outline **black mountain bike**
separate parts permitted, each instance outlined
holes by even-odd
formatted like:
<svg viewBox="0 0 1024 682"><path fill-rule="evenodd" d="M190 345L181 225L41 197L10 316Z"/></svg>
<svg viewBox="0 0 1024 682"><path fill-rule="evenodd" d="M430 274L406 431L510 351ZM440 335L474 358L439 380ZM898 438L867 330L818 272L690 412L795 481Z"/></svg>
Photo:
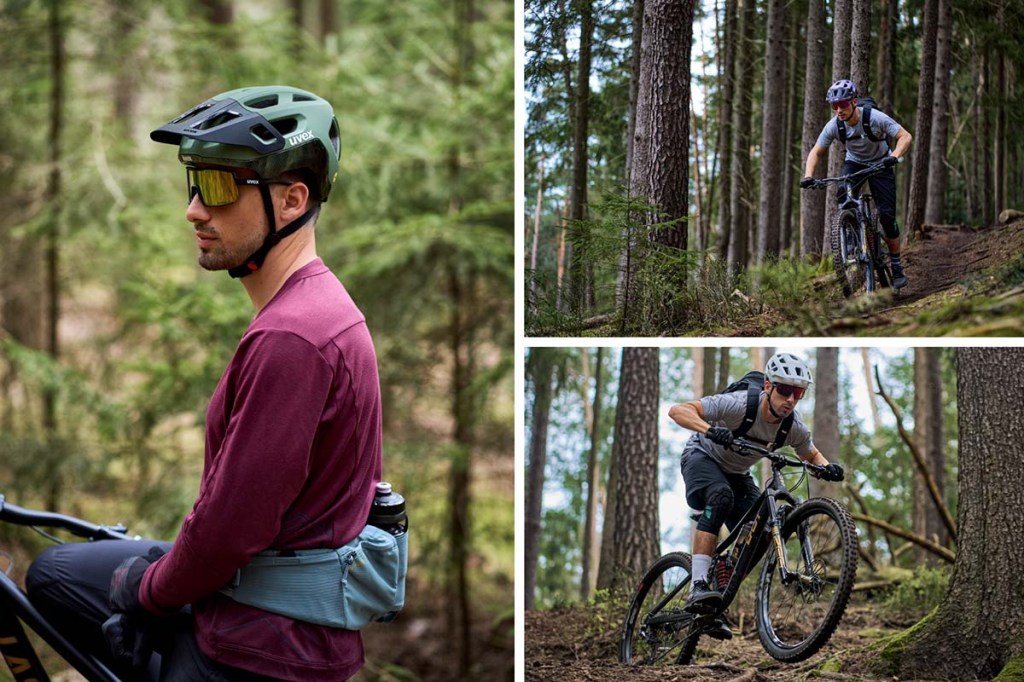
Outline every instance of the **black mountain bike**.
<svg viewBox="0 0 1024 682"><path fill-rule="evenodd" d="M21 624L25 624L39 635L73 667L91 682L119 682L119 678L106 665L68 641L58 630L58 624L48 622L30 602L27 596L9 576L11 565L0 571L0 650L16 682L49 682L49 678ZM109 526L98 525L73 517L55 513L29 510L5 502L4 496L0 494L0 522L32 527L45 536L59 542L56 538L38 528L60 529L90 541L133 540L123 525Z"/></svg>
<svg viewBox="0 0 1024 682"><path fill-rule="evenodd" d="M771 461L772 476L755 504L716 548L708 579L723 594L722 606L713 613L698 615L684 610L691 580L691 555L674 551L659 558L648 569L636 588L621 634L620 659L626 664L692 663L700 635L719 629L716 623L737 595L739 586L761 558L765 558L757 585L756 624L761 644L773 658L786 662L803 661L816 653L831 637L846 608L855 581L858 540L856 525L846 508L831 498L814 498L801 503L788 491L780 475L784 467L801 467L818 473L825 468L772 452L739 437L730 448L743 455L768 457Z"/></svg>
<svg viewBox="0 0 1024 682"><path fill-rule="evenodd" d="M834 269L842 285L844 296L848 298L862 286L869 294L879 289L891 287L893 280L890 267L887 248L883 253L882 244L884 236L880 228L877 212L871 195L862 191L867 188L866 178L885 169L882 164L875 164L864 169L844 176L816 180L808 189L823 189L832 183L843 183L846 190L846 199L834 216L830 229L830 235ZM858 183L862 183L859 194L853 190ZM893 293L898 294L900 289L893 288Z"/></svg>

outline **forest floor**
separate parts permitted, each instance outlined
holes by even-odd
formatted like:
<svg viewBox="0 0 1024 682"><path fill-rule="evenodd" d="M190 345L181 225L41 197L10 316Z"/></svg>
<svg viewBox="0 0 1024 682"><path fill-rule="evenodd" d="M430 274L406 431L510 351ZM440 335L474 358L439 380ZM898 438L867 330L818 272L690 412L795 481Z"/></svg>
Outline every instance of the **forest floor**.
<svg viewBox="0 0 1024 682"><path fill-rule="evenodd" d="M1024 219L1007 224L978 229L945 226L933 230L904 250L904 258L909 284L897 297L887 290L873 296L843 302L822 331L829 335L911 336L997 336L1022 335L1024 329Z"/></svg>
<svg viewBox="0 0 1024 682"><path fill-rule="evenodd" d="M625 605L617 612L601 606L528 611L525 615L525 677L526 681L589 682L616 682L627 679L638 682L668 681L721 682L797 682L809 679L845 680L851 682L893 682L893 677L833 672L820 669L832 658L841 658L845 667L859 659L873 657L861 648L902 630L903 626L885 622L875 605L857 594L851 602L837 630L821 652L804 662L793 664L783 664L771 658L761 646L749 609L736 615L736 603L730 610L730 625L736 636L731 641L720 642L704 637L700 639L694 665L642 667L629 666L619 662L618 650ZM907 677L900 682L914 682Z"/></svg>

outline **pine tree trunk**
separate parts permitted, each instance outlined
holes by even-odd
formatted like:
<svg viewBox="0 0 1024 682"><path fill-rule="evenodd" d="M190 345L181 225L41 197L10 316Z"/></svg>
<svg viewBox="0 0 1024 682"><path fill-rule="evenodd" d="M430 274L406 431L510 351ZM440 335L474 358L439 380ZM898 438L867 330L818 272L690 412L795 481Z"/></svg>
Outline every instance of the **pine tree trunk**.
<svg viewBox="0 0 1024 682"><path fill-rule="evenodd" d="M935 107L934 94L935 55L936 51L938 6L939 0L926 0L923 28L922 53L919 82L917 115L915 121L913 148L913 163L910 188L910 197L906 221L906 237L915 238L923 223L927 189L928 155L930 151L932 111Z"/></svg>
<svg viewBox="0 0 1024 682"><path fill-rule="evenodd" d="M736 45L737 56L734 80L737 95L732 117L732 158L730 164L731 183L730 194L730 232L727 261L728 270L732 275L746 267L748 256L747 224L749 212L746 201L749 195L751 171L750 152L750 116L752 105L754 34L756 15L755 0L738 0L737 40Z"/></svg>
<svg viewBox="0 0 1024 682"><path fill-rule="evenodd" d="M643 42L643 26L644 0L634 0L632 19L632 44L629 111L627 138L627 146L625 175L627 187L632 187L636 130L636 111ZM630 230L626 229L623 234L624 242L623 250L619 258L619 265L616 276L616 306L621 309L627 305L626 287L631 280L631 255L635 249L635 239Z"/></svg>
<svg viewBox="0 0 1024 682"><path fill-rule="evenodd" d="M855 1L853 5L851 54L850 59L850 77L856 85L860 93L871 93L870 73L871 35L871 2Z"/></svg>
<svg viewBox="0 0 1024 682"><path fill-rule="evenodd" d="M879 44L877 64L877 69L879 84L876 101L881 110L891 115L895 115L895 50L898 21L898 0L881 0L881 4L879 28Z"/></svg>
<svg viewBox="0 0 1024 682"><path fill-rule="evenodd" d="M929 158L928 185L924 222L928 224L944 224L947 172L946 159L947 151L949 112L952 29L952 0L940 0L937 23L937 44L935 68L935 88L934 95L935 107L933 111Z"/></svg>
<svg viewBox="0 0 1024 682"><path fill-rule="evenodd" d="M694 391L698 396L716 393L716 371L715 360L716 350L711 347L705 347L701 353L703 369L701 387L701 391Z"/></svg>
<svg viewBox="0 0 1024 682"><path fill-rule="evenodd" d="M641 573L659 555L658 474L659 350L655 348L623 348L618 402L614 431L614 446L618 485L615 513L615 530L611 571L613 587L630 588Z"/></svg>
<svg viewBox="0 0 1024 682"><path fill-rule="evenodd" d="M978 347L957 350L957 403L959 411L958 551L947 594L934 615L925 620L894 655L888 673L907 679L994 679L1010 659L1024 655L1024 622L1021 618L1021 596L1024 592L1024 545L1019 540L1019 529L1024 528L1024 468L1009 460L1006 453L1017 452L1024 437L1024 421L1020 417L1024 396L1024 383L1006 381L1024 362L1024 348Z"/></svg>
<svg viewBox="0 0 1024 682"><path fill-rule="evenodd" d="M737 0L725 0L723 38L724 48L718 52L724 53L724 60L720 60L719 66L721 95L719 109L720 120L719 129L718 158L721 164L718 224L718 253L721 260L727 260L730 238L731 207L730 203L732 178L729 166L733 153L732 143L733 137L733 100L735 96L735 78L737 15Z"/></svg>
<svg viewBox="0 0 1024 682"><path fill-rule="evenodd" d="M577 0L572 4L578 8L580 19L580 42L576 82L573 130L573 176L570 198L570 219L574 224L577 231L582 230L580 224L586 217L588 166L588 142L591 57L594 27L591 0ZM590 271L592 267L577 250L575 242L570 263L570 309L580 317L584 317L590 309L592 301Z"/></svg>
<svg viewBox="0 0 1024 682"><path fill-rule="evenodd" d="M840 447L838 396L838 348L830 347L819 347L816 352L816 360L814 392L813 439L816 446L831 462L839 461ZM821 494L823 487L820 481L814 479L810 481L812 497Z"/></svg>
<svg viewBox="0 0 1024 682"><path fill-rule="evenodd" d="M803 109L801 161L805 160L815 144L825 122L823 100L826 89L824 74L826 30L824 2L812 1L809 5L806 34L805 80L803 99ZM822 255L822 244L826 194L819 191L801 191L800 196L800 255L816 257ZM819 163L816 176L823 177L826 169Z"/></svg>
<svg viewBox="0 0 1024 682"><path fill-rule="evenodd" d="M537 262L539 238L539 234L541 222L543 202L544 180L544 157L542 156L538 165L539 176L531 248L530 265L529 304L532 309L536 306L536 288L538 275L537 270Z"/></svg>
<svg viewBox="0 0 1024 682"><path fill-rule="evenodd" d="M785 32L785 4L783 0L769 0L766 37L767 49L763 85L764 99L762 111L762 145L757 230L757 260L759 264L778 257L780 246L779 214L780 196L779 186L785 162L785 155L782 149L785 133L785 63L786 59Z"/></svg>
<svg viewBox="0 0 1024 682"><path fill-rule="evenodd" d="M539 557L543 490L547 450L547 435L552 397L552 381L554 365L552 349L533 348L527 361L527 371L532 380L534 390L532 414L532 427L530 433L530 455L527 478L526 502L524 524L525 537L524 556L524 604L526 609L533 609Z"/></svg>
<svg viewBox="0 0 1024 682"><path fill-rule="evenodd" d="M995 117L994 140L994 195L994 216L998 217L1001 211L1007 208L1006 201L1007 187L1006 144L1006 133L1007 129L1006 118L1007 101L1006 58L1001 47L997 47L995 58L997 96ZM997 11L997 23L1000 35L1004 33L1005 13L1004 0L998 0Z"/></svg>
<svg viewBox="0 0 1024 682"><path fill-rule="evenodd" d="M729 347L719 348L719 366L716 392L721 392L729 385L730 360Z"/></svg>
<svg viewBox="0 0 1024 682"><path fill-rule="evenodd" d="M591 412L590 427L591 440L587 463L587 477L588 485L585 520L581 586L581 598L585 601L589 600L595 588L600 551L597 532L597 511L600 488L600 468L598 459L599 449L603 383L602 382L603 348L597 347L594 374L594 395ZM586 349L581 349L582 357L587 359L590 352Z"/></svg>
<svg viewBox="0 0 1024 682"><path fill-rule="evenodd" d="M851 49L852 15L851 0L835 0L833 23L833 61L832 82L849 77L849 68ZM837 209L836 203L836 185L830 184L826 192L825 215L824 224L820 226L823 243L829 243L828 228ZM835 177L840 174L845 156L845 150L841 144L833 143L829 149L828 177Z"/></svg>
<svg viewBox="0 0 1024 682"><path fill-rule="evenodd" d="M786 106L784 140L782 145L783 169L780 189L781 199L779 222L780 226L780 237L779 248L784 257L793 252L794 241L792 232L793 218L793 200L797 185L794 178L795 168L801 162L794 144L795 136L800 133L796 130L798 118L797 114L799 103L798 72L802 51L796 47L800 42L800 24L792 19L786 25L787 36L786 48L788 56L788 62L786 70Z"/></svg>

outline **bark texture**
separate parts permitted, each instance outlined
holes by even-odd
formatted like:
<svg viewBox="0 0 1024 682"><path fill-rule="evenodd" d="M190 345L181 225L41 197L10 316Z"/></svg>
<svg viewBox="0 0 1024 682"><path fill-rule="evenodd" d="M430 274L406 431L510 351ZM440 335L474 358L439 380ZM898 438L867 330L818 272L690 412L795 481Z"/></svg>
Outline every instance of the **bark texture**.
<svg viewBox="0 0 1024 682"><path fill-rule="evenodd" d="M591 0L580 0L572 5L578 7L580 19L580 44L578 57L573 128L573 175L569 218L574 222L576 231L581 229L580 222L586 218L588 169L588 143L591 58L594 27L594 21ZM593 301L591 267L575 247L570 262L571 309L582 317L591 308Z"/></svg>
<svg viewBox="0 0 1024 682"><path fill-rule="evenodd" d="M619 393L614 432L614 446L618 484L611 572L612 586L627 588L659 554L658 483L658 414L659 392L659 350L655 348L624 348L622 355Z"/></svg>
<svg viewBox="0 0 1024 682"><path fill-rule="evenodd" d="M730 193L730 221L727 263L729 272L734 273L746 266L748 257L747 225L750 211L747 206L751 173L749 120L752 106L753 64L753 39L756 17L756 8L754 0L739 0L738 7L737 40L737 56L734 75L736 94L732 120L732 157L730 163L731 184Z"/></svg>
<svg viewBox="0 0 1024 682"><path fill-rule="evenodd" d="M924 622L891 657L892 673L904 678L951 679L994 679L1010 659L1024 654L1024 623L1020 597L1024 592L1024 571L1018 570L1024 560L1024 545L1020 541L1020 529L1024 527L1024 469L1007 455L1019 451L1024 435L1021 407L1024 403L1024 383L1006 381L1024 362L1024 348L962 348L957 351L957 402L959 409L959 461L958 552L947 596L932 617Z"/></svg>
<svg viewBox="0 0 1024 682"><path fill-rule="evenodd" d="M534 391L529 468L527 475L525 522L524 608L533 609L539 554L543 489L545 473L547 437L552 391L553 362L548 349L534 349L528 361L528 370L533 381Z"/></svg>
<svg viewBox="0 0 1024 682"><path fill-rule="evenodd" d="M946 159L949 123L949 113L952 25L952 0L940 0L938 15L934 102L929 159L928 185L924 223L931 224L944 224L944 205L946 189L947 171Z"/></svg>
<svg viewBox="0 0 1024 682"><path fill-rule="evenodd" d="M814 389L813 440L817 448L831 462L839 462L838 369L838 348L830 347L818 347L816 354L815 382ZM810 484L812 497L820 494L823 484L816 479L811 479Z"/></svg>
<svg viewBox="0 0 1024 682"><path fill-rule="evenodd" d="M923 223L927 189L928 159L930 148L934 91L935 56L936 48L938 4L939 0L926 0L924 16L922 57L919 82L917 115L915 121L913 148L913 162L910 187L910 196L906 221L906 233L908 237L915 235Z"/></svg>
<svg viewBox="0 0 1024 682"><path fill-rule="evenodd" d="M781 195L779 187L785 161L783 150L785 116L783 110L785 99L785 5L783 0L769 0L766 37L767 49L763 83L764 101L762 112L762 147L757 229L757 262L761 263L770 258L777 258L780 248L779 210Z"/></svg>
<svg viewBox="0 0 1024 682"><path fill-rule="evenodd" d="M824 71L826 30L824 6L823 2L809 2L806 37L805 82L803 102L803 112L801 161L806 159L825 123L825 109L823 101L826 88ZM826 193L818 191L801 191L800 196L800 256L819 256L822 252L822 246ZM815 177L825 177L825 168L819 163Z"/></svg>
<svg viewBox="0 0 1024 682"><path fill-rule="evenodd" d="M594 375L594 395L588 421L591 438L587 464L587 502L584 529L584 541L581 586L581 598L585 601L590 599L596 585L597 571L600 555L600 548L597 531L597 511L600 492L600 470L598 455L602 406L601 397L603 386L602 361L604 349L599 347L596 351ZM588 375L589 349L582 349L582 359L584 363L584 377ZM590 388L587 380L583 398L586 405L586 393Z"/></svg>
<svg viewBox="0 0 1024 682"><path fill-rule="evenodd" d="M914 439L925 458L929 473L933 477L944 502L946 485L943 424L943 408L940 359L940 351L936 348L914 348ZM949 534L931 497L923 477L915 466L913 482L913 529L915 533L944 546L948 544ZM938 557L922 548L915 548L915 554L918 563L937 563Z"/></svg>
<svg viewBox="0 0 1024 682"><path fill-rule="evenodd" d="M737 6L737 0L725 0L723 40L724 45L720 51L725 57L719 62L720 83L722 97L719 107L720 116L718 150L718 157L721 163L718 223L718 255L724 261L728 256L731 213L730 199L732 177L728 167L729 161L732 157L732 136L733 126L732 113L735 94L735 81Z"/></svg>
<svg viewBox="0 0 1024 682"><path fill-rule="evenodd" d="M851 48L852 15L851 0L835 0L833 23L833 60L832 81L850 77L849 67ZM845 150L841 144L833 143L829 150L828 177L839 176L845 155ZM827 226L831 224L833 215L836 211L836 187L833 183L827 190L825 222L819 226L821 239L827 239Z"/></svg>

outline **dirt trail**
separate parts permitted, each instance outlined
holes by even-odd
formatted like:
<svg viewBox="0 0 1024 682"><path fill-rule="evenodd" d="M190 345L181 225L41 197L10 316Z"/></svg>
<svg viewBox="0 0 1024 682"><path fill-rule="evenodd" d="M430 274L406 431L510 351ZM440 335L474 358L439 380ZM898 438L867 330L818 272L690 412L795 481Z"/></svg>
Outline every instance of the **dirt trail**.
<svg viewBox="0 0 1024 682"><path fill-rule="evenodd" d="M819 654L802 663L782 664L771 658L761 646L750 618L745 618L742 628L734 621L732 629L739 634L729 642L718 642L704 637L699 642L696 666L629 667L618 662L618 649L621 621L614 612L580 608L526 612L525 617L525 680L530 681L584 682L656 681L785 682L822 678L862 682L891 682L891 678L816 671L817 667L834 655L847 656L850 651L901 629L881 623L872 605L854 598L837 631Z"/></svg>
<svg viewBox="0 0 1024 682"><path fill-rule="evenodd" d="M970 336L977 335L1024 335L1024 321L1019 314L1024 306L1024 290L1019 281L1024 273L995 275L1001 268L1024 252L1024 221L1019 220L1010 224L978 229L966 227L941 227L926 233L924 238L908 246L904 251L904 261L910 283L897 297L886 290L870 298L862 296L840 306L825 332L834 335L915 335L919 336L940 335Z"/></svg>

